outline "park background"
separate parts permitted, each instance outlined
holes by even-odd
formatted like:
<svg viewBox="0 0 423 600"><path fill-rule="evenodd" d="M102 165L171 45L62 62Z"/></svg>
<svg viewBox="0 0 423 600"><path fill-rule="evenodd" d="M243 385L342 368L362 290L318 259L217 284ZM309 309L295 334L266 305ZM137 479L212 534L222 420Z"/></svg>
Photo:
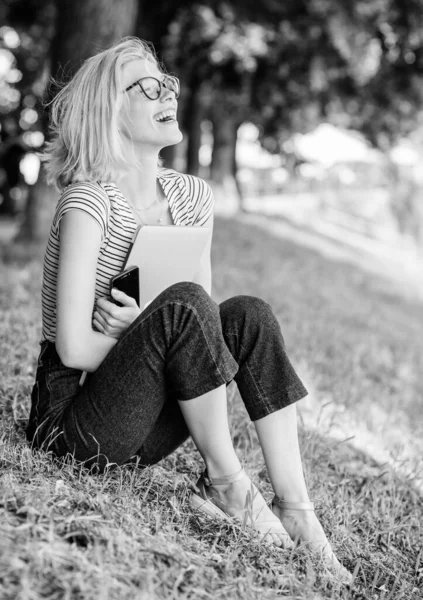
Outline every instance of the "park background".
<svg viewBox="0 0 423 600"><path fill-rule="evenodd" d="M1 317L0 448L0 596L6 598L157 598L421 598L423 582L422 515L423 267L423 13L421 0L270 0L254 1L92 0L5 0L0 7L0 313ZM311 393L299 406L303 453L310 489L340 557L356 576L351 591L341 587L299 549L290 557L259 545L246 532L210 525L189 512L186 496L200 468L198 456L189 444L159 466L139 472L122 467L96 479L26 448L22 428L27 417L40 333L40 290L42 253L58 193L45 185L37 154L48 134L48 109L42 107L54 91L48 80L67 81L83 60L126 35L135 35L152 42L167 71L181 77L179 120L185 137L180 145L162 151L164 165L207 178L214 191L217 212L212 258L214 275L212 296L218 301L240 293L256 295L270 302L281 324L293 361ZM271 493L252 427L244 414L235 388L230 387L230 414L236 446L247 467L266 492Z"/></svg>

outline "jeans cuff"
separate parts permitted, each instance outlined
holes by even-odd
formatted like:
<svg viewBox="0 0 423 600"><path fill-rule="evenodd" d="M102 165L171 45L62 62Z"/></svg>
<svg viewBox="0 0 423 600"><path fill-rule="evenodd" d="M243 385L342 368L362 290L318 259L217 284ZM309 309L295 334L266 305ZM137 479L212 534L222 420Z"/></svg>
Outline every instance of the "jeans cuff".
<svg viewBox="0 0 423 600"><path fill-rule="evenodd" d="M268 398L266 404L262 403L260 406L251 408L247 407L249 415L252 421L255 421L269 415L298 401L308 395L308 391L300 381L286 390L284 396L279 395L274 397Z"/></svg>

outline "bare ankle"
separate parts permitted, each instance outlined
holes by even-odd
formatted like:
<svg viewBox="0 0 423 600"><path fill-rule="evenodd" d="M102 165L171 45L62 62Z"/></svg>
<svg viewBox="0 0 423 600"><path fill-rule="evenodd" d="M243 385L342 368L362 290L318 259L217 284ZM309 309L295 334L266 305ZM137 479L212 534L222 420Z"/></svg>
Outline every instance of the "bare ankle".
<svg viewBox="0 0 423 600"><path fill-rule="evenodd" d="M231 460L219 461L213 459L209 459L205 460L207 474L210 479L218 479L233 475L243 469L237 457L236 457Z"/></svg>

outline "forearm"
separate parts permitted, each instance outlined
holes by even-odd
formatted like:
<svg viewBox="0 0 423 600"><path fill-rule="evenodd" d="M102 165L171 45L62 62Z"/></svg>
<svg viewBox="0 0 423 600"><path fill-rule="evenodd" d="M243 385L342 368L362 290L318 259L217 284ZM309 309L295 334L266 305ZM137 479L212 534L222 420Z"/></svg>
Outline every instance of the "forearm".
<svg viewBox="0 0 423 600"><path fill-rule="evenodd" d="M83 335L71 338L61 339L60 334L56 340L56 348L60 358L65 366L89 372L93 372L97 369L114 346L118 340L98 332L92 330Z"/></svg>

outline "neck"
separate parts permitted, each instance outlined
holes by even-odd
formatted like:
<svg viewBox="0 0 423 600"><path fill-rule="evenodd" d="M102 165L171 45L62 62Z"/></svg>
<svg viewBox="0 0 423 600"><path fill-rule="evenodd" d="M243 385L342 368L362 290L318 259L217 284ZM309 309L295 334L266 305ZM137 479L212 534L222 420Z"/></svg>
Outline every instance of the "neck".
<svg viewBox="0 0 423 600"><path fill-rule="evenodd" d="M138 156L138 166L132 167L122 175L118 182L120 188L130 204L138 209L146 207L152 204L155 200L157 196L157 174L158 156L155 154L149 157L144 156L140 159Z"/></svg>

